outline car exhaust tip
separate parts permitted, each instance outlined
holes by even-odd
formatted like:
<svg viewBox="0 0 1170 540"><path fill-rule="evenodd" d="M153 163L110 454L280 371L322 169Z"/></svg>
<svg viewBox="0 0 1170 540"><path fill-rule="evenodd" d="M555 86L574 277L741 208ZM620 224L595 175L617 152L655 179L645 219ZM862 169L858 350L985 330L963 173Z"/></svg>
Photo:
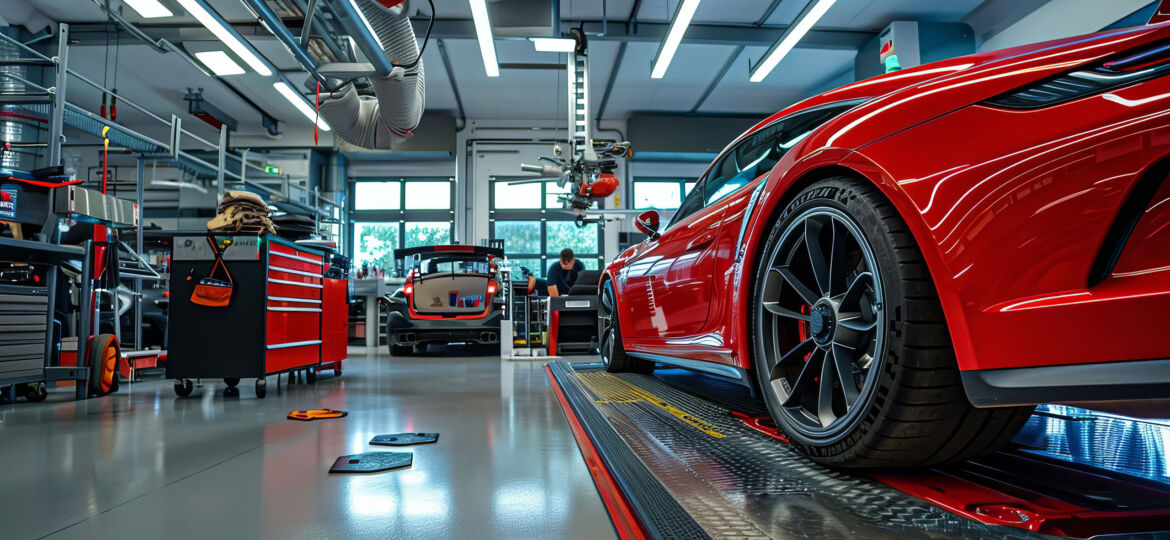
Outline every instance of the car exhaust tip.
<svg viewBox="0 0 1170 540"><path fill-rule="evenodd" d="M489 343L497 341L497 334L493 332L482 332L480 338L481 342Z"/></svg>
<svg viewBox="0 0 1170 540"><path fill-rule="evenodd" d="M400 336L400 341L409 343L413 343L417 341L417 336L413 333L407 333Z"/></svg>

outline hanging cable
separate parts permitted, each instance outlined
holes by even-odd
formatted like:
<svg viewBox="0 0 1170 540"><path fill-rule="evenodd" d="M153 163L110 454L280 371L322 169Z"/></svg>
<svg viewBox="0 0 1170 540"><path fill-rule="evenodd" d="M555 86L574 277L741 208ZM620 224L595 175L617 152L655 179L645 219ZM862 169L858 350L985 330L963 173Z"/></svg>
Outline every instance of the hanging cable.
<svg viewBox="0 0 1170 540"><path fill-rule="evenodd" d="M427 30L425 34L423 42L420 48L419 53L415 60L409 64L400 64L396 62L391 62L393 66L401 67L408 70L417 66L422 59L423 54L425 51L435 22L436 14L433 0L427 0L430 6L431 12Z"/></svg>

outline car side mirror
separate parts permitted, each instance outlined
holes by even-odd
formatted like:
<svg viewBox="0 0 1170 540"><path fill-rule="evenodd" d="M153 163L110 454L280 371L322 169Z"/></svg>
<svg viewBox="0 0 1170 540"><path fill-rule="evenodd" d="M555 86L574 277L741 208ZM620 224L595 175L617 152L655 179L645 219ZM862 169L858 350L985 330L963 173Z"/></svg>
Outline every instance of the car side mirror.
<svg viewBox="0 0 1170 540"><path fill-rule="evenodd" d="M655 210L647 210L635 218L635 227L641 232L647 235L650 240L656 240L660 235L659 231L660 221L659 213Z"/></svg>

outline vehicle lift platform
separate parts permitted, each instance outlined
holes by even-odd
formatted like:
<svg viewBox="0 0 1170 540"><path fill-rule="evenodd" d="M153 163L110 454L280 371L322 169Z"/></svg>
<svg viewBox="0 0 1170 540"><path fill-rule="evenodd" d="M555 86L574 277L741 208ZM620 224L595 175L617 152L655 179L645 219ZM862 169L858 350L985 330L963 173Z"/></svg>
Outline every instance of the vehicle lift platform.
<svg viewBox="0 0 1170 540"><path fill-rule="evenodd" d="M992 455L955 466L917 471L846 471L821 466L791 448L747 386L677 369L660 369L651 375L605 372L600 363L572 364L559 359L546 365L550 381L620 538L1094 538L1170 538L1170 422L1141 421L1064 406L1041 406L1009 448Z"/></svg>

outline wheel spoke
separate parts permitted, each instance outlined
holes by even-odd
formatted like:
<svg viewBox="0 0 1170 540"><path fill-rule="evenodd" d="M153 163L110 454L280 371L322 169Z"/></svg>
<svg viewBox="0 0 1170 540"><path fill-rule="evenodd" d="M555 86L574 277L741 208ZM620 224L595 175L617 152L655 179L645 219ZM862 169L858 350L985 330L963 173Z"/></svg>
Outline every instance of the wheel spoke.
<svg viewBox="0 0 1170 540"><path fill-rule="evenodd" d="M776 316L794 319L804 321L809 321L810 317L809 315L790 310L782 307L776 302L763 301L763 306L768 312Z"/></svg>
<svg viewBox="0 0 1170 540"><path fill-rule="evenodd" d="M829 256L829 296L835 296L841 293L845 287L846 275L848 271L846 257L847 243L850 237L849 233L842 229L843 225L836 220L832 220L832 243Z"/></svg>
<svg viewBox="0 0 1170 540"><path fill-rule="evenodd" d="M866 289L866 284L872 284L873 279L873 275L867 271L856 276L846 288L841 298L841 304L843 308L847 307L851 308L856 307Z"/></svg>
<svg viewBox="0 0 1170 540"><path fill-rule="evenodd" d="M794 275L788 266L773 267L773 270L777 271L801 298L807 305L812 306L821 297L807 286L798 278Z"/></svg>
<svg viewBox="0 0 1170 540"><path fill-rule="evenodd" d="M818 360L822 359L823 355L818 348L804 365L796 379L793 383L789 394L782 406L790 408L802 406L802 398L817 377L821 371Z"/></svg>
<svg viewBox="0 0 1170 540"><path fill-rule="evenodd" d="M817 406L816 415L822 427L826 427L832 424L837 418L832 409L833 387L833 380L835 377L835 366L836 361L832 358L834 356L832 352L825 352L821 365L818 387Z"/></svg>
<svg viewBox="0 0 1170 540"><path fill-rule="evenodd" d="M856 355L855 351L835 345L832 350L833 358L833 363L837 373L838 381L843 392L847 412L852 409L859 395L854 376L854 368Z"/></svg>
<svg viewBox="0 0 1170 540"><path fill-rule="evenodd" d="M803 341L786 353L779 357L775 364L770 369L770 380L777 380L783 376L782 365L790 361L795 358L802 358L811 351L815 350L815 343L811 338Z"/></svg>
<svg viewBox="0 0 1170 540"><path fill-rule="evenodd" d="M612 294L608 288L608 284L605 292L602 296L602 305L606 313L611 313L614 311L613 304L613 299Z"/></svg>
<svg viewBox="0 0 1170 540"><path fill-rule="evenodd" d="M867 345L872 336L872 332L877 326L877 321L867 321L862 318L860 313L839 313L838 326L833 338L833 344L853 350L864 349L863 345Z"/></svg>
<svg viewBox="0 0 1170 540"><path fill-rule="evenodd" d="M805 233L804 240L809 257L809 260L820 296L828 294L830 290L830 262L823 249L820 238L824 229L825 223L817 219L810 218L805 221ZM830 222L830 234L832 234L831 221Z"/></svg>

